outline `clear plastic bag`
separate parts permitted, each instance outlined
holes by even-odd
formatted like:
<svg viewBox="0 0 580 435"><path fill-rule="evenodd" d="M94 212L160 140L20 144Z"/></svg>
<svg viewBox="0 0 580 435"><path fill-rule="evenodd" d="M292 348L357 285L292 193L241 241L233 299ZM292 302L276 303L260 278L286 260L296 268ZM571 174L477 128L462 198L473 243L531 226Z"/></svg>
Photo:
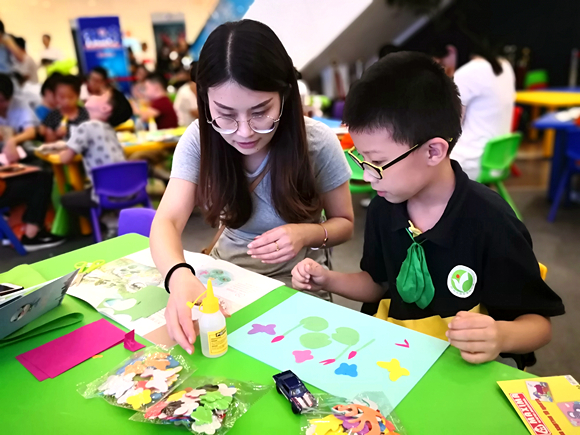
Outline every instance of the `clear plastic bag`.
<svg viewBox="0 0 580 435"><path fill-rule="evenodd" d="M79 384L77 390L83 397L88 398L102 397L113 405L135 410L144 411L167 397L186 379L194 372L195 368L186 362L182 356L172 351L166 351L152 345L135 353L112 370L95 380L87 384Z"/></svg>
<svg viewBox="0 0 580 435"><path fill-rule="evenodd" d="M385 394L378 391L376 392L364 392L349 400L325 394L315 395L318 403L317 407L308 409L302 414L303 421L302 428L302 433L306 435L312 435L329 431L333 434L364 435L407 435L406 430L391 406Z"/></svg>
<svg viewBox="0 0 580 435"><path fill-rule="evenodd" d="M169 424L184 425L192 432L198 434L215 434L222 435L232 428L237 420L259 399L272 387L220 377L191 376L171 395L144 413L136 413L129 419L135 421L159 424Z"/></svg>

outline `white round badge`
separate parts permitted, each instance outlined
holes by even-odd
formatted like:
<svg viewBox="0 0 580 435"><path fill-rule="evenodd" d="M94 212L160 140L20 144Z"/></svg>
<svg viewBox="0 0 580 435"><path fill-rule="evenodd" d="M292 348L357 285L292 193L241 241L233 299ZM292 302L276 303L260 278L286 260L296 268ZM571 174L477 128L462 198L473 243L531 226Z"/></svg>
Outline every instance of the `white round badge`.
<svg viewBox="0 0 580 435"><path fill-rule="evenodd" d="M449 274L447 282L450 292L456 296L462 298L468 298L473 292L477 282L477 276L473 270L466 266L459 265L453 268Z"/></svg>

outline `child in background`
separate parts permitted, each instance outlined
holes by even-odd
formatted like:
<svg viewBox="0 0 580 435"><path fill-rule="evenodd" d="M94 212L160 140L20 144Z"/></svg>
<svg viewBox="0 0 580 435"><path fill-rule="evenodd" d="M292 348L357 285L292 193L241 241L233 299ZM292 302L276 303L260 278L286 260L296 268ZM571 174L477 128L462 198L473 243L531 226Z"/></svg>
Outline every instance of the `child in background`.
<svg viewBox="0 0 580 435"><path fill-rule="evenodd" d="M140 107L136 109L137 114L146 125L152 119L154 119L158 129L168 129L178 127L178 119L172 103L167 94L166 90L167 86L164 78L158 74L149 74L146 79L144 86L146 99L149 101L149 107Z"/></svg>
<svg viewBox="0 0 580 435"><path fill-rule="evenodd" d="M187 127L198 118L199 115L198 110L196 85L194 81L184 84L178 89L174 103L174 108L178 116L179 125Z"/></svg>
<svg viewBox="0 0 580 435"><path fill-rule="evenodd" d="M497 193L469 179L457 162L450 160L449 156L461 133L461 103L456 86L435 61L419 53L400 52L389 55L370 67L349 92L343 118L349 129L356 148L364 159L351 155L364 170L364 178L378 193L369 206L365 231L364 247L360 273L348 274L330 271L310 259L303 260L293 270L293 285L298 289L314 290L323 289L362 302L380 302L376 317L446 340L461 351L461 355L467 362L478 363L495 360L501 353L505 363L517 363L519 369L534 362L532 352L548 343L552 337L549 317L564 314L563 302L542 279L528 231L509 206Z"/></svg>
<svg viewBox="0 0 580 435"><path fill-rule="evenodd" d="M56 85L58 81L62 78L62 74L55 72L46 79L41 88L42 103L36 108L35 113L41 123L44 121L49 113L57 108L56 100L55 95Z"/></svg>
<svg viewBox="0 0 580 435"><path fill-rule="evenodd" d="M55 93L57 108L51 111L43 121L45 141L49 143L62 139L68 140L72 134L72 129L77 127L82 123L89 120L89 115L86 109L79 105L79 99L81 83L78 77L70 75L64 75L56 82Z"/></svg>
<svg viewBox="0 0 580 435"><path fill-rule="evenodd" d="M91 95L85 105L91 120L84 122L72 132L71 137L67 143L61 142L41 146L39 150L46 153L59 152L61 161L65 164L70 163L74 158L76 154L82 154L87 177L91 178L91 170L96 167L113 163L125 161L123 149L117 138L114 128L126 121L132 116L131 105L121 92L115 89L111 89L102 95ZM61 199L63 206L72 213L88 217L91 208L97 205L97 199L91 186L83 191L65 193Z"/></svg>
<svg viewBox="0 0 580 435"><path fill-rule="evenodd" d="M87 101L90 96L95 95L101 95L105 93L110 87L108 72L105 68L99 66L92 69L88 75L86 84L83 84L81 88L80 97L81 101Z"/></svg>

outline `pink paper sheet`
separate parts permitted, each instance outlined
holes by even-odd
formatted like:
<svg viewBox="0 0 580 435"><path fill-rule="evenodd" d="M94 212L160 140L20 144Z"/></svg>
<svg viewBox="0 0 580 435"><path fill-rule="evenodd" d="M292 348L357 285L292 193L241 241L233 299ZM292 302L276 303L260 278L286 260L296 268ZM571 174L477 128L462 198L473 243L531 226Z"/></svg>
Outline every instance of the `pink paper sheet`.
<svg viewBox="0 0 580 435"><path fill-rule="evenodd" d="M70 333L20 355L15 358L40 381L57 376L97 354L124 341L127 334L104 319L97 321L81 327ZM129 336L129 342L145 347L134 341L134 330L133 337ZM130 350L137 349L133 345Z"/></svg>

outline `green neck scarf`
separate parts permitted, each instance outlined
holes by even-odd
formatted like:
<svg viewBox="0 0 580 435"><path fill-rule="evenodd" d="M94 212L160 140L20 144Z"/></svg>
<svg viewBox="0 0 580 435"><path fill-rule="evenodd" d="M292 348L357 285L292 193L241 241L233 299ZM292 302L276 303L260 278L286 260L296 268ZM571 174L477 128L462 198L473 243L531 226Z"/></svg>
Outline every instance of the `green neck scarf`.
<svg viewBox="0 0 580 435"><path fill-rule="evenodd" d="M397 289L404 302L409 303L416 303L419 308L424 309L430 304L434 296L435 289L427 266L424 249L421 245L424 241L420 243L416 242L413 234L418 235L411 222L411 229L406 230L412 240L412 245L408 248L406 258L402 265L396 280Z"/></svg>

